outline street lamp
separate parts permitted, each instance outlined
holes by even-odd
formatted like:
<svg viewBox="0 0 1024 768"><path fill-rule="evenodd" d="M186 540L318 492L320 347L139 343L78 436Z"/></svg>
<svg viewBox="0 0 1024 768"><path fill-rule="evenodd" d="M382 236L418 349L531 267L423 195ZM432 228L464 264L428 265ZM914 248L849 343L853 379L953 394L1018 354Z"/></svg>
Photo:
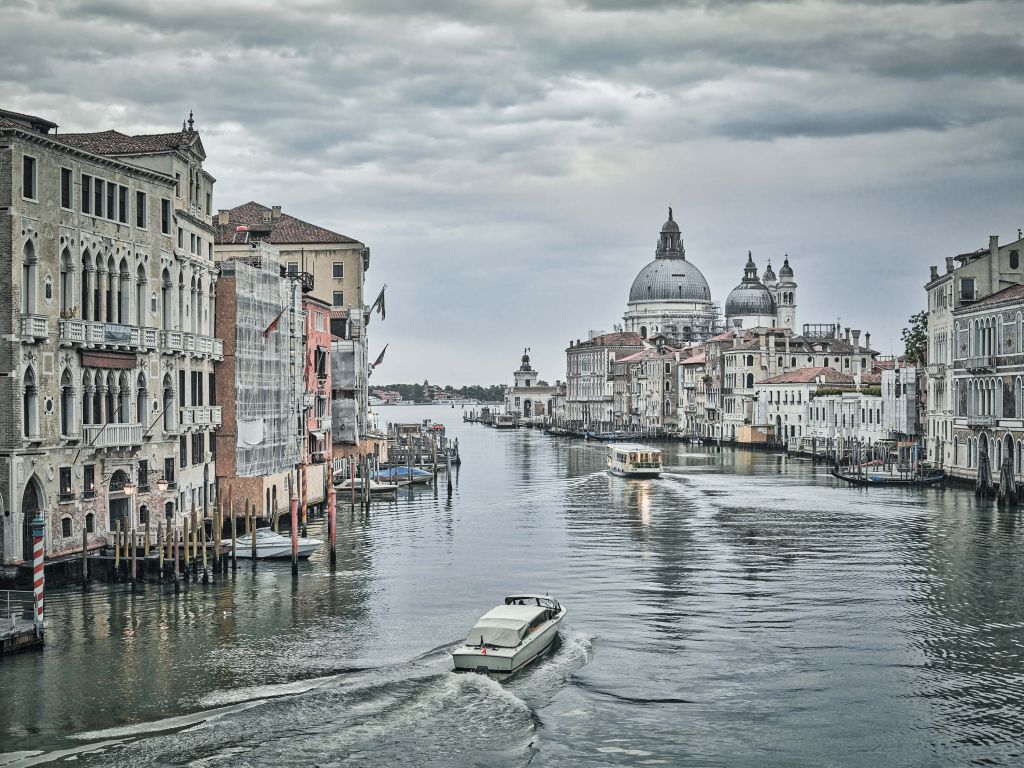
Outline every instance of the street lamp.
<svg viewBox="0 0 1024 768"><path fill-rule="evenodd" d="M165 493L169 486L169 484L166 478L161 476L156 483L157 490L161 493Z"/></svg>

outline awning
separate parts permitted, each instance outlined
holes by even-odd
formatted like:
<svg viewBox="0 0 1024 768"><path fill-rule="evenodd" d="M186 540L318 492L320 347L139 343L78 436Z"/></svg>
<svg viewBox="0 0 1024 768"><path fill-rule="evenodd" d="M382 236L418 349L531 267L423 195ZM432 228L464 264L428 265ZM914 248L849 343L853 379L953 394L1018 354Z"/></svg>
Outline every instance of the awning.
<svg viewBox="0 0 1024 768"><path fill-rule="evenodd" d="M107 352L82 352L82 366L85 367L107 369L131 369L136 367L137 363L137 355L129 353Z"/></svg>

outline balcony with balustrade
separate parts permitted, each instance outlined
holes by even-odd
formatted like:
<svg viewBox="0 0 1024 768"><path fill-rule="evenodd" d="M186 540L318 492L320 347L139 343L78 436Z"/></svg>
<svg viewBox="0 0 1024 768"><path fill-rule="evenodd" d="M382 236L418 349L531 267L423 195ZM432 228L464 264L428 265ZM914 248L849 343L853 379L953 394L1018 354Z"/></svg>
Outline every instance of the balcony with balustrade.
<svg viewBox="0 0 1024 768"><path fill-rule="evenodd" d="M23 341L34 343L46 340L49 333L49 325L47 316L32 314L22 314L20 317L20 335Z"/></svg>
<svg viewBox="0 0 1024 768"><path fill-rule="evenodd" d="M160 331L160 345L164 351L173 354L190 355L196 357L203 357L207 356L217 360L223 360L223 341L218 338L181 331Z"/></svg>
<svg viewBox="0 0 1024 768"><path fill-rule="evenodd" d="M83 445L96 449L141 446L144 429L142 423L109 423L97 425L83 425Z"/></svg>
<svg viewBox="0 0 1024 768"><path fill-rule="evenodd" d="M208 427L218 428L222 423L222 406L187 406L178 408L178 426L182 429L189 429Z"/></svg>
<svg viewBox="0 0 1024 768"><path fill-rule="evenodd" d="M62 344L94 349L110 349L124 351L143 352L157 349L158 329L114 323L76 319L60 319L59 324L59 340Z"/></svg>

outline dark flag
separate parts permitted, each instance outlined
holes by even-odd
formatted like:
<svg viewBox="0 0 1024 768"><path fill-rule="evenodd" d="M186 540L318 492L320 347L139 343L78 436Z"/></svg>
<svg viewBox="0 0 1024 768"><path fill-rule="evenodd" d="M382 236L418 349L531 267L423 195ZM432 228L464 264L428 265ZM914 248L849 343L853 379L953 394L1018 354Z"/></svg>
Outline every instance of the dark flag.
<svg viewBox="0 0 1024 768"><path fill-rule="evenodd" d="M377 358L371 366L371 370L374 369L382 363L385 355L386 350L388 346L387 343Z"/></svg>
<svg viewBox="0 0 1024 768"><path fill-rule="evenodd" d="M266 339L272 331L274 331L279 325L279 321L285 310L283 308L277 315L267 328L263 332L263 338Z"/></svg>
<svg viewBox="0 0 1024 768"><path fill-rule="evenodd" d="M385 290L387 286L385 283L374 303L371 307L370 312L371 316L374 311L379 309L382 321L386 318L385 305ZM368 316L367 321L367 325L370 318Z"/></svg>

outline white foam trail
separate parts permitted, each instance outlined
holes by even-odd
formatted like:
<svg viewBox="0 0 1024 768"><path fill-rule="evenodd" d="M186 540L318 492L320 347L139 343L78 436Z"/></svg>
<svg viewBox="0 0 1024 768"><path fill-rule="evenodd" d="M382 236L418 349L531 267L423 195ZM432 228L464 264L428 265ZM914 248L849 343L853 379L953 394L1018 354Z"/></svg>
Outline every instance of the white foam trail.
<svg viewBox="0 0 1024 768"><path fill-rule="evenodd" d="M101 752L108 747L123 743L126 739L112 739L79 747L49 752L19 752L0 755L0 765L4 768L26 768L60 760L76 760L78 755ZM12 762L5 759L11 756L15 758Z"/></svg>
<svg viewBox="0 0 1024 768"><path fill-rule="evenodd" d="M173 717L126 726L81 733L70 737L79 740L88 740L114 738L121 738L172 730L178 730L200 723L218 719L230 714L250 709L265 703L267 699L258 699L238 704L201 711L185 715Z"/></svg>
<svg viewBox="0 0 1024 768"><path fill-rule="evenodd" d="M253 686L215 692L204 697L199 702L200 706L208 708L230 705L257 699L268 699L284 696L304 693L324 685L337 679L338 674L324 677L278 684Z"/></svg>

